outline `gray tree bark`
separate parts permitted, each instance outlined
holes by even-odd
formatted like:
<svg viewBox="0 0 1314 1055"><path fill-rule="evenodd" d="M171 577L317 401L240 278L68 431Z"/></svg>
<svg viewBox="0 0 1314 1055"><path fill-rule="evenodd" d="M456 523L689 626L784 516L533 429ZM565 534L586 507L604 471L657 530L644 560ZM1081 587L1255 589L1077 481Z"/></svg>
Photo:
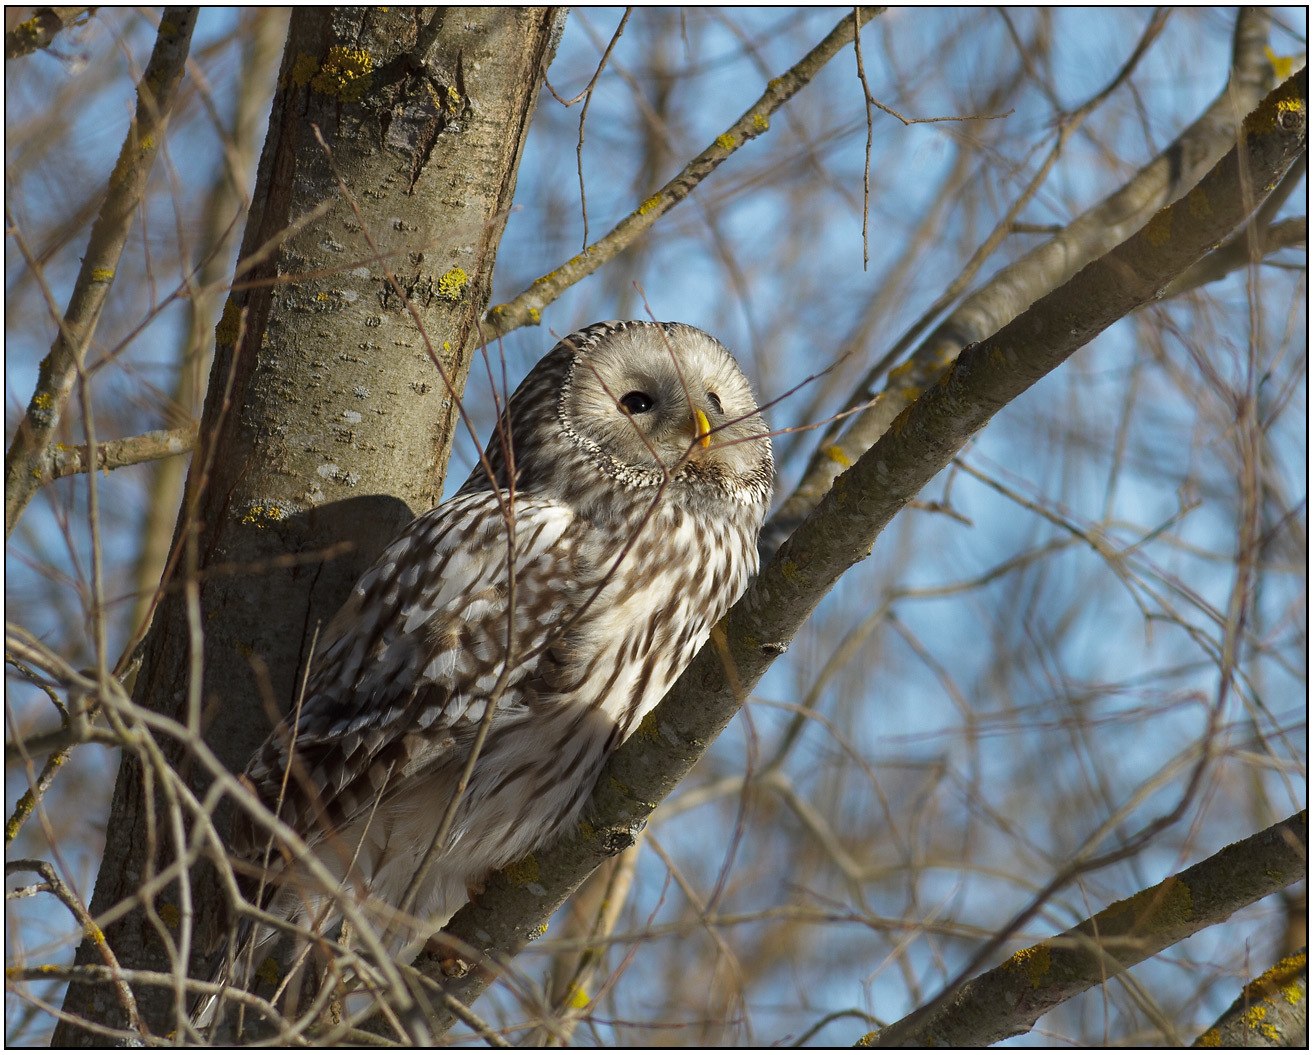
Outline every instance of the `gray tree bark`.
<svg viewBox="0 0 1314 1055"><path fill-rule="evenodd" d="M413 513L436 503L459 414L458 407L536 96L565 16L546 8L435 9L391 8L299 8L293 15L233 292L219 324L210 383L171 560L135 687L136 700L197 729L224 764L238 771L271 727L272 710L289 707L316 630L339 604L360 572ZM169 970L169 944L194 925L193 950L222 924L217 889L193 872L189 907L174 883L153 898L138 891L184 851L171 833L169 810L140 755L125 749L112 804L106 849L90 910L98 919L118 905L126 909L104 933L125 968ZM125 1015L110 986L73 983L52 1043L57 1047L98 1043L77 1020L121 1028ZM135 999L152 1031L174 1029L173 993L163 988L140 988ZM84 941L76 962L99 963L95 947ZM178 744L167 761L185 765L185 745Z"/></svg>

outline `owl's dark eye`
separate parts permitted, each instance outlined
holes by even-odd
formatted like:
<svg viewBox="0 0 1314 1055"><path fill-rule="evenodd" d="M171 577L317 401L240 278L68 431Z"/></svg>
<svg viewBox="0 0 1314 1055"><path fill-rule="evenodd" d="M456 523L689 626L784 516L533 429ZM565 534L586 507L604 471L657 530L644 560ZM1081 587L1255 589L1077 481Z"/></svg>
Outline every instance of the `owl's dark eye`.
<svg viewBox="0 0 1314 1055"><path fill-rule="evenodd" d="M650 410L654 405L654 400L648 394L638 391L630 391L619 400L620 406L631 414L642 414Z"/></svg>
<svg viewBox="0 0 1314 1055"><path fill-rule="evenodd" d="M708 392L706 396L718 415L723 415L724 413L723 407L718 395L713 392Z"/></svg>

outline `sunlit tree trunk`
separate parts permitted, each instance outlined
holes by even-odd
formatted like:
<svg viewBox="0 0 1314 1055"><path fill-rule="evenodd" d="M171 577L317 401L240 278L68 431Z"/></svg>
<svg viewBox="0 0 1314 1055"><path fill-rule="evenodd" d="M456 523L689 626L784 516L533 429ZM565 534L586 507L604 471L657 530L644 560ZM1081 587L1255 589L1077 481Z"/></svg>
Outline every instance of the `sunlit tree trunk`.
<svg viewBox="0 0 1314 1055"><path fill-rule="evenodd" d="M439 499L462 389L539 87L564 15L544 8L437 9L391 8L299 8L293 15L233 291L219 323L207 398L165 585L135 686L137 700L200 731L220 760L238 770L270 728L272 712L289 706L315 634L365 565L410 516ZM106 850L90 911L98 916L138 892L180 854L172 819L187 812L160 795L139 755L125 749L113 800ZM221 923L217 890L193 875L188 895L172 883L105 929L122 966L167 970L184 937L194 952ZM67 1016L109 1026L122 1026L125 1014L111 987L73 984L64 1003ZM134 993L144 1021L161 1033L176 1028L170 989L139 987ZM97 1037L65 1020L54 1033L54 1046L96 1043ZM77 963L101 963L96 949L84 942Z"/></svg>

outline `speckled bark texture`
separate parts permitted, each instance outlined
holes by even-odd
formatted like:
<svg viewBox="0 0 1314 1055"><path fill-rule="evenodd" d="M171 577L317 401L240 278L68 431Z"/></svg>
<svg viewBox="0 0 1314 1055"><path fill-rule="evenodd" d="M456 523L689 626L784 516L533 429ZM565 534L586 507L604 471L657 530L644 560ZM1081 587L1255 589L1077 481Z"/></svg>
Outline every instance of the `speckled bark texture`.
<svg viewBox="0 0 1314 1055"><path fill-rule="evenodd" d="M544 8L386 8L298 8L293 15L235 285L219 323L214 364L187 492L195 515L179 517L171 591L156 616L136 686L136 700L174 717L186 718L190 664L196 645L181 586L189 564L201 574L196 623L204 635L203 722L206 740L230 768L239 769L270 729L269 709L288 707L317 626L332 614L361 570L413 514L436 503L458 416L455 404L464 382L534 103L564 15ZM111 807L110 832L91 910L98 915L136 892L150 871L177 857L157 801L155 863L148 848L148 802L140 763L126 751ZM136 906L106 932L124 967L164 968L168 962L156 928ZM122 1012L108 988L73 985L64 1011L106 1025L121 1025ZM151 1029L172 1030L171 993L143 987L136 996ZM218 918L213 892L195 882L197 940L203 943ZM95 1037L65 1022L55 1031L54 1046L95 1043ZM154 900L177 920L168 889ZM84 943L77 962L98 962Z"/></svg>

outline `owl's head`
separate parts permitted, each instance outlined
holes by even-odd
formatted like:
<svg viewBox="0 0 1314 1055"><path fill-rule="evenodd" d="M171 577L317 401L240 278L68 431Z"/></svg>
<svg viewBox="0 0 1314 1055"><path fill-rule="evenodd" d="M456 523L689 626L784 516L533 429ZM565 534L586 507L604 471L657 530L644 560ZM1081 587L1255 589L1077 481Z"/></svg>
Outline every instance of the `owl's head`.
<svg viewBox="0 0 1314 1055"><path fill-rule="evenodd" d="M628 488L666 488L763 507L769 499L773 473L770 437L747 380L729 350L705 332L681 323L618 322L597 324L564 339L559 347L572 353L556 409L564 435L596 466L598 472Z"/></svg>

